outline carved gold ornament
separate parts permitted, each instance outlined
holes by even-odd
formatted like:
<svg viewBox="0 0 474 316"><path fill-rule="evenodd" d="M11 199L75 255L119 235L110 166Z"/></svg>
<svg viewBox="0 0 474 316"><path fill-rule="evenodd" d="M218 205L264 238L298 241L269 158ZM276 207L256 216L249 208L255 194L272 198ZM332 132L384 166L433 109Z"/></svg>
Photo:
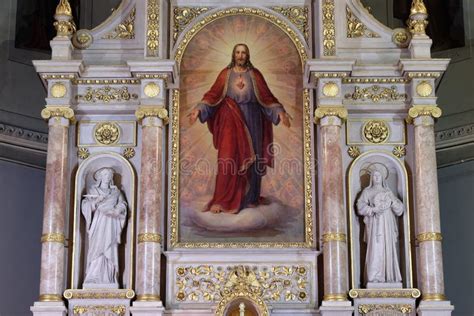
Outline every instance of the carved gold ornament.
<svg viewBox="0 0 474 316"><path fill-rule="evenodd" d="M156 233L142 233L138 235L138 243L150 242L155 243L161 243L162 241L162 237L160 234Z"/></svg>
<svg viewBox="0 0 474 316"><path fill-rule="evenodd" d="M349 156L352 158L357 158L361 153L360 148L357 146L350 146L347 151Z"/></svg>
<svg viewBox="0 0 474 316"><path fill-rule="evenodd" d="M135 297L135 292L131 289L126 289L116 290L118 289L110 290L111 289L105 290L93 290L71 289L66 289L63 294L64 298L69 299L67 300L74 299L131 299Z"/></svg>
<svg viewBox="0 0 474 316"><path fill-rule="evenodd" d="M417 289L353 289L349 291L349 296L354 299L355 298L414 298L418 298L421 296L421 292Z"/></svg>
<svg viewBox="0 0 474 316"><path fill-rule="evenodd" d="M421 81L416 87L416 91L419 96L423 97L427 97L431 95L433 91L433 87L432 86L429 82L425 81Z"/></svg>
<svg viewBox="0 0 474 316"><path fill-rule="evenodd" d="M134 28L136 12L136 7L133 7L133 8L130 13L113 31L106 34L101 38L104 39L134 39L135 37L135 26Z"/></svg>
<svg viewBox="0 0 474 316"><path fill-rule="evenodd" d="M324 46L323 52L324 56L334 56L336 52L335 45L336 47L336 42L335 37L336 33L335 24L335 7L334 0L323 0L322 10L323 14L322 18L323 24L323 48Z"/></svg>
<svg viewBox="0 0 474 316"><path fill-rule="evenodd" d="M53 24L57 32L57 36L61 37L65 37L70 36L76 31L76 27L73 21L67 21L61 20L59 21L55 21Z"/></svg>
<svg viewBox="0 0 474 316"><path fill-rule="evenodd" d="M339 86L334 82L328 82L324 84L322 90L323 95L327 97L335 97L338 95L339 91Z"/></svg>
<svg viewBox="0 0 474 316"><path fill-rule="evenodd" d="M413 78L433 78L435 79L440 77L441 73L437 72L412 72L408 73L408 78L412 79Z"/></svg>
<svg viewBox="0 0 474 316"><path fill-rule="evenodd" d="M363 134L366 140L372 143L377 144L384 143L389 137L389 128L386 123L385 121L379 120L371 120L364 124L363 129Z"/></svg>
<svg viewBox="0 0 474 316"><path fill-rule="evenodd" d="M94 137L97 143L99 143L103 145L112 145L118 142L118 141L120 137L120 130L119 126L115 123L111 122L105 122L97 124L94 130Z"/></svg>
<svg viewBox="0 0 474 316"><path fill-rule="evenodd" d="M361 83L372 84L376 83L380 84L395 83L406 83L409 81L405 78L393 77L384 78L378 77L380 78L374 77L376 78L369 78L355 77L352 77L348 78L343 78L342 81L344 83Z"/></svg>
<svg viewBox="0 0 474 316"><path fill-rule="evenodd" d="M176 268L176 289L175 296L178 301L203 302L220 302L233 293L249 293L257 295L264 301L279 302L308 302L310 287L308 271L310 267L305 265L295 266L286 265L269 267L263 266L222 266L201 265L197 266L181 266Z"/></svg>
<svg viewBox="0 0 474 316"><path fill-rule="evenodd" d="M74 112L71 108L67 107L60 107L48 106L42 110L41 113L41 117L46 120L48 120L51 118L61 118L61 117L69 120L72 121L74 120Z"/></svg>
<svg viewBox="0 0 474 316"><path fill-rule="evenodd" d="M365 315L375 311L380 312L378 313L385 311L394 311L399 312L403 314L411 314L412 310L413 310L413 306L409 304L362 304L358 306L358 310L361 315Z"/></svg>
<svg viewBox="0 0 474 316"><path fill-rule="evenodd" d="M146 40L146 44L148 49L147 56L157 56L158 52L159 44L159 37L160 33L159 26L160 8L158 0L147 0L147 23Z"/></svg>
<svg viewBox="0 0 474 316"><path fill-rule="evenodd" d="M178 37L181 33L191 21L200 15L206 12L211 9L208 7L175 7L173 11L174 15L174 28L173 39L175 43Z"/></svg>
<svg viewBox="0 0 474 316"><path fill-rule="evenodd" d="M289 19L298 29L303 34L305 39L307 40L309 35L308 30L308 7L290 6L285 7L283 6L274 6L276 7L271 7L271 9L283 15Z"/></svg>
<svg viewBox="0 0 474 316"><path fill-rule="evenodd" d="M393 155L394 155L399 158L401 158L405 156L406 154L406 148L403 146L395 146L392 151Z"/></svg>
<svg viewBox="0 0 474 316"><path fill-rule="evenodd" d="M89 48L93 41L93 37L89 30L81 29L76 32L72 39L72 42L75 47L79 49L84 49Z"/></svg>
<svg viewBox="0 0 474 316"><path fill-rule="evenodd" d="M169 120L168 113L167 109L163 107L140 107L136 110L135 114L136 118L140 121L144 119L146 117L156 117L162 119L165 124L167 124Z"/></svg>
<svg viewBox="0 0 474 316"><path fill-rule="evenodd" d="M71 7L68 0L60 0L56 8L55 13L55 18L56 20L53 25L57 32L57 36L62 37L67 37L72 35L76 30L76 26L73 20L72 12Z"/></svg>
<svg viewBox="0 0 474 316"><path fill-rule="evenodd" d="M74 315L81 315L85 314L90 315L108 315L106 314L112 313L115 315L120 316L124 316L126 313L126 306L124 305L91 305L83 306L81 305L77 305L73 307L73 311Z"/></svg>
<svg viewBox="0 0 474 316"><path fill-rule="evenodd" d="M151 83L146 84L143 90L145 95L150 98L153 98L158 96L160 92L160 86L153 82L149 82Z"/></svg>
<svg viewBox="0 0 474 316"><path fill-rule="evenodd" d="M426 35L425 29L428 24L427 20L428 16L427 10L423 0L412 0L412 5L410 10L410 14L408 22L408 26L410 31L413 35Z"/></svg>
<svg viewBox="0 0 474 316"><path fill-rule="evenodd" d="M439 107L431 105L418 105L410 108L408 112L408 116L407 120L410 124L416 118L422 116L429 116L433 118L438 118L442 115L442 111Z"/></svg>
<svg viewBox="0 0 474 316"><path fill-rule="evenodd" d="M429 241L442 241L443 238L442 237L441 233L437 232L426 232L424 233L418 234L416 237L417 242L419 243Z"/></svg>
<svg viewBox="0 0 474 316"><path fill-rule="evenodd" d="M391 101L406 100L407 96L406 94L402 94L397 92L397 86L391 86L390 88L386 87L382 87L378 85L374 85L366 88L363 88L356 86L354 92L351 94L346 94L345 97L347 99L366 101L368 100L374 102L387 101Z"/></svg>
<svg viewBox="0 0 474 316"><path fill-rule="evenodd" d="M343 120L347 119L348 114L347 110L343 107L318 107L315 111L315 122L318 122L323 118L327 116L335 116Z"/></svg>
<svg viewBox="0 0 474 316"><path fill-rule="evenodd" d="M62 299L61 295L55 294L43 294L39 296L39 301L42 302L61 302L62 300Z"/></svg>
<svg viewBox="0 0 474 316"><path fill-rule="evenodd" d="M67 94L67 90L66 86L62 83L55 83L51 86L50 90L51 96L54 98L62 98Z"/></svg>
<svg viewBox="0 0 474 316"><path fill-rule="evenodd" d="M65 235L62 233L48 233L42 235L41 240L42 243L49 242L54 242L64 244L65 240Z"/></svg>
<svg viewBox="0 0 474 316"><path fill-rule="evenodd" d="M325 233L322 235L322 239L323 243L332 242L330 241L346 242L347 239L346 234L342 233Z"/></svg>
<svg viewBox="0 0 474 316"><path fill-rule="evenodd" d="M411 34L407 29L403 28L397 28L393 30L392 41L398 46L402 48L406 48L409 44L411 39Z"/></svg>
<svg viewBox="0 0 474 316"><path fill-rule="evenodd" d="M123 154L122 154L126 159L130 159L134 157L135 155L135 149L130 147L128 147L123 150Z"/></svg>
<svg viewBox="0 0 474 316"><path fill-rule="evenodd" d="M138 95L134 94L130 94L127 87L118 88L114 88L109 86L105 86L97 89L90 88L92 87L87 88L85 95L78 95L78 99L86 102L91 103L101 102L108 103L112 101L128 101L131 99L138 99Z"/></svg>
<svg viewBox="0 0 474 316"><path fill-rule="evenodd" d="M83 147L79 147L77 152L77 156L81 159L86 159L90 156L90 152L88 148Z"/></svg>
<svg viewBox="0 0 474 316"><path fill-rule="evenodd" d="M346 11L347 33L347 38L358 38L362 37L369 38L376 38L380 37L380 35L368 29L353 13L347 5L346 7Z"/></svg>

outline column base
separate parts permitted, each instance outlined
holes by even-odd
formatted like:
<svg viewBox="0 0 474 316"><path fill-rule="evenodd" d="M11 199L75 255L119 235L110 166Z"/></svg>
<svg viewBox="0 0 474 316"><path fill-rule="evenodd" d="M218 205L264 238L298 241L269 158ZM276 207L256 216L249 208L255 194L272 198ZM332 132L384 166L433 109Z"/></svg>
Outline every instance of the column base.
<svg viewBox="0 0 474 316"><path fill-rule="evenodd" d="M322 305L320 307L320 315L323 316L327 315L334 316L352 316L354 309L350 301L322 301Z"/></svg>
<svg viewBox="0 0 474 316"><path fill-rule="evenodd" d="M164 310L165 310L161 301L135 301L131 307L130 306L130 311L133 316L137 315L144 316L159 316L163 315Z"/></svg>
<svg viewBox="0 0 474 316"><path fill-rule="evenodd" d="M34 305L30 307L30 310L34 316L65 316L67 311L65 306L63 302L34 302Z"/></svg>
<svg viewBox="0 0 474 316"><path fill-rule="evenodd" d="M419 316L451 316L454 309L454 306L450 304L452 303L449 301L421 301L421 302L418 307L417 311Z"/></svg>

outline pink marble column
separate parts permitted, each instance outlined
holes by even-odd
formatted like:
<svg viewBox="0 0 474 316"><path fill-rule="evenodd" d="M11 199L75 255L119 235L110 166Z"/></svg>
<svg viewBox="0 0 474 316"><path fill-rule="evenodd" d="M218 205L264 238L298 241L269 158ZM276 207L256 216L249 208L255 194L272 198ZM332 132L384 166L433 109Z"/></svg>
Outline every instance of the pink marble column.
<svg viewBox="0 0 474 316"><path fill-rule="evenodd" d="M64 237L65 219L65 213L67 206L66 200L68 185L67 171L68 135L69 119L62 116L60 108L56 113L52 114L44 109L42 114L46 113L44 117L49 118L49 127L47 161L44 200L44 208L42 238L41 272L40 279L40 301L62 301L62 295L64 284L65 253L64 249L65 235ZM71 108L64 111L72 112Z"/></svg>
<svg viewBox="0 0 474 316"><path fill-rule="evenodd" d="M138 301L160 301L160 274L161 252L161 244L162 238L160 233L161 229L162 189L162 179L163 175L162 164L162 125L163 127L162 119L154 116L145 116L142 121L142 140L141 163L140 190L140 211L138 221L138 225L137 268L137 281L136 288Z"/></svg>
<svg viewBox="0 0 474 316"><path fill-rule="evenodd" d="M344 204L344 198L343 185L344 181L343 170L341 144L341 128L342 120L337 116L329 115L323 117L320 121L320 136L319 140L320 158L320 171L322 195L321 206L323 229L322 227L324 271L324 301L347 301L348 283L348 261L346 227L346 214Z"/></svg>
<svg viewBox="0 0 474 316"><path fill-rule="evenodd" d="M445 300L443 268L441 242L439 204L436 157L434 131L434 118L427 114L414 118L415 169L416 207L415 211L419 257L418 267L421 277L420 281L423 300Z"/></svg>

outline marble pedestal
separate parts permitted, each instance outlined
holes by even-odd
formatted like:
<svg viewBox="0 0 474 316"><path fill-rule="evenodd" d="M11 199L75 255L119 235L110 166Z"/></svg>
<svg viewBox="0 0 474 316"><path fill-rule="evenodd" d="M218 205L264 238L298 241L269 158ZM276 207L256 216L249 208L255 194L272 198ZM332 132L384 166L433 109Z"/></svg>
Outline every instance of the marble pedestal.
<svg viewBox="0 0 474 316"><path fill-rule="evenodd" d="M352 316L354 309L350 301L323 301L319 309L320 313L320 315L325 316Z"/></svg>
<svg viewBox="0 0 474 316"><path fill-rule="evenodd" d="M164 309L164 308L161 301L146 302L142 301L135 301L132 307L130 307L130 311L133 316L137 315L142 316L159 316L163 315Z"/></svg>
<svg viewBox="0 0 474 316"><path fill-rule="evenodd" d="M422 301L419 305L417 310L418 314L418 316L451 316L453 309L454 311L454 307L455 306L451 305L450 301Z"/></svg>
<svg viewBox="0 0 474 316"><path fill-rule="evenodd" d="M30 311L32 312L33 316L65 316L67 311L65 306L63 302L35 302L33 306L30 307Z"/></svg>
<svg viewBox="0 0 474 316"><path fill-rule="evenodd" d="M68 301L68 315L93 315L116 316L130 316L130 304L131 300L135 295L134 291L129 289L70 289L65 291L64 296Z"/></svg>

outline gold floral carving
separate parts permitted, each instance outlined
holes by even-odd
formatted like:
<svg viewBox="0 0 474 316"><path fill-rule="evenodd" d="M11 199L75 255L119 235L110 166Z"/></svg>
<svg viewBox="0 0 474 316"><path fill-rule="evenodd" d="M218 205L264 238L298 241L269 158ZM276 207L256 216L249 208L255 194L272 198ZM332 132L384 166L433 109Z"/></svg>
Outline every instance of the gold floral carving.
<svg viewBox="0 0 474 316"><path fill-rule="evenodd" d="M112 122L104 122L96 125L94 129L94 137L97 143L104 145L112 145L118 142L118 141L120 137L120 129L118 125L116 123Z"/></svg>
<svg viewBox="0 0 474 316"><path fill-rule="evenodd" d="M403 146L395 146L392 151L393 155L394 155L399 158L401 158L405 156L406 154L406 148Z"/></svg>
<svg viewBox="0 0 474 316"><path fill-rule="evenodd" d="M163 107L140 107L136 110L135 114L136 118L140 121L144 119L146 117L156 117L162 119L165 124L168 124L169 120L168 113L167 109Z"/></svg>
<svg viewBox="0 0 474 316"><path fill-rule="evenodd" d="M72 42L75 47L81 49L85 49L89 47L92 43L93 41L93 37L89 30L81 29L76 32L72 39Z"/></svg>
<svg viewBox="0 0 474 316"><path fill-rule="evenodd" d="M357 146L350 146L347 151L349 156L352 158L357 158L361 153L360 148Z"/></svg>
<svg viewBox="0 0 474 316"><path fill-rule="evenodd" d="M433 118L438 118L442 115L442 111L439 107L431 105L417 105L412 107L411 107L408 112L408 116L407 120L410 124L416 118L422 116L429 116Z"/></svg>
<svg viewBox="0 0 474 316"><path fill-rule="evenodd" d="M358 306L358 310L361 315L365 315L370 313L374 311L382 312L383 311L395 311L399 312L403 314L411 314L412 310L413 310L413 306L409 304L362 304Z"/></svg>
<svg viewBox="0 0 474 316"><path fill-rule="evenodd" d="M42 235L41 240L42 243L49 242L54 242L64 244L65 240L65 235L62 233L48 233Z"/></svg>
<svg viewBox="0 0 474 316"><path fill-rule="evenodd" d="M412 0L412 7L411 5L409 20L407 21L410 32L414 35L422 35L420 36L426 35L425 29L428 24L427 20L428 16L427 10L423 0Z"/></svg>
<svg viewBox="0 0 474 316"><path fill-rule="evenodd" d="M69 300L72 299L131 299L135 296L135 292L131 289L119 290L96 290L96 291L76 289L68 289L64 291L63 297Z"/></svg>
<svg viewBox="0 0 474 316"><path fill-rule="evenodd" d="M346 7L346 11L347 33L347 38L358 38L362 37L371 38L376 38L380 37L380 35L368 29L353 13L347 5Z"/></svg>
<svg viewBox="0 0 474 316"><path fill-rule="evenodd" d="M203 302L220 302L233 293L238 293L255 294L264 301L279 302L287 302L296 301L307 302L310 296L309 294L310 289L308 272L310 267L305 265L291 266L274 266L270 267L260 266L227 266L229 267L206 265L200 265L198 266L181 266L176 268L176 291L175 296L178 301Z"/></svg>
<svg viewBox="0 0 474 316"><path fill-rule="evenodd" d="M88 148L83 147L79 147L77 152L77 156L81 159L86 159L90 156L90 152Z"/></svg>
<svg viewBox="0 0 474 316"><path fill-rule="evenodd" d="M423 293L422 298L423 301L443 301L447 300L446 296L444 294L440 293Z"/></svg>
<svg viewBox="0 0 474 316"><path fill-rule="evenodd" d="M62 83L55 83L51 86L50 91L50 93L53 98L62 98L67 94L67 90L66 86Z"/></svg>
<svg viewBox="0 0 474 316"><path fill-rule="evenodd" d="M407 96L408 95L404 94L398 93L396 86L391 86L390 88L386 87L382 87L378 85L374 85L366 88L363 88L356 86L354 92L351 94L346 94L345 99L359 100L364 101L369 100L373 102L387 101L391 101L406 100Z"/></svg>
<svg viewBox="0 0 474 316"><path fill-rule="evenodd" d="M335 7L334 0L323 0L322 10L323 14L322 18L323 26L323 45L324 47L323 52L324 56L334 56L336 52L335 45L336 47L335 32L336 34L335 25Z"/></svg>
<svg viewBox="0 0 474 316"><path fill-rule="evenodd" d="M427 97L431 95L433 91L433 87L432 86L429 82L425 81L421 81L416 87L416 91L418 95L419 96L423 97Z"/></svg>
<svg viewBox="0 0 474 316"><path fill-rule="evenodd" d="M354 299L355 298L414 298L418 298L421 296L421 292L417 289L353 289L349 291L349 296Z"/></svg>
<svg viewBox="0 0 474 316"><path fill-rule="evenodd" d="M377 144L384 143L389 137L390 133L389 128L385 121L379 120L371 120L364 124L363 129L363 134L366 140L372 143Z"/></svg>
<svg viewBox="0 0 474 316"><path fill-rule="evenodd" d="M346 242L347 239L346 234L342 233L325 233L322 235L322 239L323 243L332 242L330 241Z"/></svg>
<svg viewBox="0 0 474 316"><path fill-rule="evenodd" d="M108 311L118 316L124 316L126 313L126 306L124 305L91 305L85 306L77 305L73 307L73 311L74 315L82 315L87 313L87 315L106 315Z"/></svg>
<svg viewBox="0 0 474 316"><path fill-rule="evenodd" d="M43 294L39 296L39 301L44 302L61 302L62 300L62 299L61 295L55 294Z"/></svg>
<svg viewBox="0 0 474 316"><path fill-rule="evenodd" d="M142 233L138 235L138 243L150 242L157 243L161 243L162 241L162 237L160 234L156 233Z"/></svg>
<svg viewBox="0 0 474 316"><path fill-rule="evenodd" d="M323 117L330 116L335 116L339 118L344 121L346 118L347 120L348 113L346 108L342 107L318 107L315 111L315 122L319 122Z"/></svg>
<svg viewBox="0 0 474 316"><path fill-rule="evenodd" d="M159 38L160 32L159 25L160 9L158 0L147 0L147 29L146 33L147 47L148 48L147 55L150 56L157 56L158 52L159 44Z"/></svg>
<svg viewBox="0 0 474 316"><path fill-rule="evenodd" d="M46 120L48 120L51 118L58 118L62 117L71 121L75 120L74 119L74 112L71 108L64 106L63 107L59 106L58 107L54 106L48 106L42 110L41 113L41 117Z"/></svg>
<svg viewBox="0 0 474 316"><path fill-rule="evenodd" d="M135 29L134 24L135 26L136 7L133 7L133 8L130 13L113 31L106 34L101 38L105 39L134 39L135 37Z"/></svg>
<svg viewBox="0 0 474 316"><path fill-rule="evenodd" d="M327 97L336 97L339 92L339 87L337 83L333 82L328 82L324 84L322 88L322 94Z"/></svg>
<svg viewBox="0 0 474 316"><path fill-rule="evenodd" d="M123 157L127 158L125 159L130 159L134 157L136 152L135 153L135 149L130 147L128 147L123 150Z"/></svg>
<svg viewBox="0 0 474 316"><path fill-rule="evenodd" d="M403 28L398 28L393 30L392 41L398 46L402 48L407 48L411 39L411 34L407 29Z"/></svg>
<svg viewBox="0 0 474 316"><path fill-rule="evenodd" d="M276 6L271 8L273 10L283 15L288 18L291 22L293 24L297 27L299 31L301 31L307 41L309 35L308 28L308 7L290 6Z"/></svg>
<svg viewBox="0 0 474 316"><path fill-rule="evenodd" d="M176 43L177 38L190 22L197 17L211 9L208 7L175 7L173 11L174 15L174 28L173 39Z"/></svg>
<svg viewBox="0 0 474 316"><path fill-rule="evenodd" d="M441 233L437 232L426 232L417 235L416 239L418 243L429 241L442 241L443 238L442 237Z"/></svg>
<svg viewBox="0 0 474 316"><path fill-rule="evenodd" d="M90 103L101 102L108 103L112 101L128 101L131 99L138 99L138 95L134 94L130 94L127 87L123 87L118 89L109 86L105 86L97 89L90 88L92 87L87 88L85 95L78 95L78 99L83 100Z"/></svg>

